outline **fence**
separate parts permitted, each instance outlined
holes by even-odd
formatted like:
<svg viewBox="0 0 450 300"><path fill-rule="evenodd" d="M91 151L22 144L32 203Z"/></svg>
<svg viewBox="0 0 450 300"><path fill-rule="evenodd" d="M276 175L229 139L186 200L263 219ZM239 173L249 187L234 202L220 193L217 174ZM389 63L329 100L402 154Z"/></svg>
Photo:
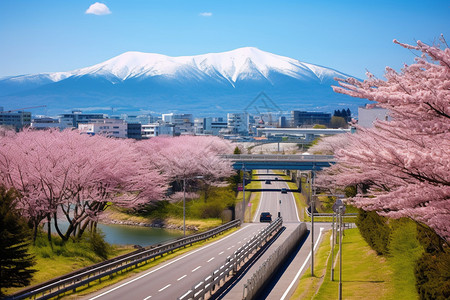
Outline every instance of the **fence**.
<svg viewBox="0 0 450 300"><path fill-rule="evenodd" d="M51 298L72 290L75 292L76 288L87 285L93 281L97 280L101 281L103 277L147 263L151 259L155 258L200 241L206 240L219 234L226 230L240 226L240 220L235 220L205 232L193 235L170 242L157 247L134 252L115 259L109 260L101 263L70 274L39 285L22 291L6 298L7 299L23 299L30 298L43 300Z"/></svg>
<svg viewBox="0 0 450 300"><path fill-rule="evenodd" d="M203 299L213 294L237 273L240 268L271 238L273 233L279 231L282 227L282 219L278 217L275 221L265 228L260 231L245 244L235 251L232 257L227 257L226 262L217 269L209 276L178 298L178 300L197 299Z"/></svg>
<svg viewBox="0 0 450 300"><path fill-rule="evenodd" d="M243 296L244 300L256 299L257 295L265 285L269 282L271 278L277 271L307 232L306 225L305 223L301 223L290 235L283 244L278 247L271 256L267 259L244 285Z"/></svg>

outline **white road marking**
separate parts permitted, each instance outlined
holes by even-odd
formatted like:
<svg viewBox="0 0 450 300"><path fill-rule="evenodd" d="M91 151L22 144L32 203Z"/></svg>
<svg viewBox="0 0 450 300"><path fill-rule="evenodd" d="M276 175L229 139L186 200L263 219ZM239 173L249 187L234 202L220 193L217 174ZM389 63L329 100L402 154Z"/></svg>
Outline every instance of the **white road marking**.
<svg viewBox="0 0 450 300"><path fill-rule="evenodd" d="M183 275L183 276L177 279L177 281L179 281L186 277L188 275Z"/></svg>
<svg viewBox="0 0 450 300"><path fill-rule="evenodd" d="M157 291L160 292L171 286L171 284L169 284L159 290Z"/></svg>
<svg viewBox="0 0 450 300"><path fill-rule="evenodd" d="M224 253L224 251L223 251L218 254L219 255L220 255Z"/></svg>
<svg viewBox="0 0 450 300"><path fill-rule="evenodd" d="M89 299L89 300L93 300L99 298L112 292L127 285L136 281L143 278L144 277L162 269L170 265L191 255L210 247L225 240L238 233L242 230L249 227L244 227L233 233L232 233L224 238L203 247L192 251L183 256L173 260L162 266L148 272L140 276L133 279L113 288L102 293Z"/></svg>
<svg viewBox="0 0 450 300"><path fill-rule="evenodd" d="M236 246L234 245L226 249L229 250L234 247Z"/></svg>
<svg viewBox="0 0 450 300"><path fill-rule="evenodd" d="M153 296L149 296L145 298L142 300L147 300L151 298Z"/></svg>
<svg viewBox="0 0 450 300"><path fill-rule="evenodd" d="M201 268L201 266L199 266L197 267L190 272L195 272L197 270Z"/></svg>
<svg viewBox="0 0 450 300"><path fill-rule="evenodd" d="M297 206L295 197L293 193L290 193L293 199L294 204L295 208L296 215L298 223L299 222L300 222L299 216L298 213L298 208ZM289 189L289 186L288 187Z"/></svg>
<svg viewBox="0 0 450 300"><path fill-rule="evenodd" d="M213 257L206 262L210 262L216 258L214 257Z"/></svg>
<svg viewBox="0 0 450 300"><path fill-rule="evenodd" d="M287 296L290 290L293 286L295 284L304 268L310 259L311 255L311 253L310 251L307 257L302 265L294 278L284 293L280 299L280 300L284 300ZM314 250L316 250L317 247L320 240L320 238L324 229L323 226L322 228L321 226L319 235L314 246Z"/></svg>

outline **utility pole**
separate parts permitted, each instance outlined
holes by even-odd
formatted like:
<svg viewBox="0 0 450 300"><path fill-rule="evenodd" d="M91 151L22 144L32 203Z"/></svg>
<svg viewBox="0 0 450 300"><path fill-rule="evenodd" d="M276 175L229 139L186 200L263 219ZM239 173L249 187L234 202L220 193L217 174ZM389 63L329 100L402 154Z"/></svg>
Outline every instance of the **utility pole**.
<svg viewBox="0 0 450 300"><path fill-rule="evenodd" d="M342 236L343 238L342 231L342 206L339 206L339 237L340 235L339 242L339 258L340 262L339 281L339 300L342 300L342 251Z"/></svg>
<svg viewBox="0 0 450 300"><path fill-rule="evenodd" d="M245 199L245 164L243 163L242 167L243 167L242 171L243 181L243 218L242 222L245 222L245 212L246 208Z"/></svg>
<svg viewBox="0 0 450 300"><path fill-rule="evenodd" d="M335 238L335 213L333 210L332 223L332 235L331 252L331 263L332 261L331 268L331 281L334 281L334 256Z"/></svg>
<svg viewBox="0 0 450 300"><path fill-rule="evenodd" d="M313 278L314 274L314 208L314 201L312 191L313 193L313 187L312 189L313 183L314 175L313 171L311 171L310 186L310 199L311 219L311 275Z"/></svg>

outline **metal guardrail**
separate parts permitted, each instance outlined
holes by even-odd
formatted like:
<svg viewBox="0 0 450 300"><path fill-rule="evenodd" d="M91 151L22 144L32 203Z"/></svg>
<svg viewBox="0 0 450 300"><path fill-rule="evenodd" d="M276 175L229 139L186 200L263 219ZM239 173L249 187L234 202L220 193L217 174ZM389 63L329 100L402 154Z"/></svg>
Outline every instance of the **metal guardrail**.
<svg viewBox="0 0 450 300"><path fill-rule="evenodd" d="M238 154L236 155L223 155L220 157L234 161L317 161L324 162L335 161L334 155L264 155Z"/></svg>
<svg viewBox="0 0 450 300"><path fill-rule="evenodd" d="M263 287L269 282L272 277L282 265L289 255L299 243L301 239L305 236L307 229L305 223L300 223L289 236L282 245L280 245L247 281L247 282L244 286L242 299L247 300L252 300L256 298Z"/></svg>
<svg viewBox="0 0 450 300"><path fill-rule="evenodd" d="M334 214L336 217L336 214L330 213L314 213L314 217L332 217ZM347 213L342 215L344 216L342 217L354 217L358 216L358 213ZM305 208L305 211L308 216L311 217L311 213L309 212L307 208Z"/></svg>
<svg viewBox="0 0 450 300"><path fill-rule="evenodd" d="M75 291L78 287L86 285L95 280L100 280L104 277L132 267L136 267L140 264L144 264L151 259L165 254L203 240L216 236L224 231L240 225L240 220L235 220L205 232L193 235L173 241L151 249L144 250L138 253L134 252L124 256L119 259L114 259L95 265L87 270L83 268L80 272L69 277L58 280L32 288L28 289L7 297L6 299L23 299L30 298L42 300L52 298L71 290Z"/></svg>
<svg viewBox="0 0 450 300"><path fill-rule="evenodd" d="M179 300L204 299L206 295L210 296L215 292L236 274L239 269L271 238L273 233L279 231L282 226L282 218L278 218L268 226L260 231L255 235L245 244L235 251L232 257L227 257L225 263L218 268L202 281L192 287L192 289L188 291L181 296L177 298Z"/></svg>

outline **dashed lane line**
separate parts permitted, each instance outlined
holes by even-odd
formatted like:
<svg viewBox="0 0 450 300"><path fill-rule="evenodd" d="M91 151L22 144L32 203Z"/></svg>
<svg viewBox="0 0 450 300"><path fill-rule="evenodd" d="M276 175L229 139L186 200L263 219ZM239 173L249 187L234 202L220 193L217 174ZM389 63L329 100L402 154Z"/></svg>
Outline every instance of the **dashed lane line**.
<svg viewBox="0 0 450 300"><path fill-rule="evenodd" d="M199 266L197 267L190 272L194 272L202 267L203 266Z"/></svg>
<svg viewBox="0 0 450 300"><path fill-rule="evenodd" d="M177 281L179 281L185 278L187 275L183 275L183 276L177 279Z"/></svg>
<svg viewBox="0 0 450 300"><path fill-rule="evenodd" d="M157 291L160 292L166 289L172 285L170 284L167 285L159 290Z"/></svg>

